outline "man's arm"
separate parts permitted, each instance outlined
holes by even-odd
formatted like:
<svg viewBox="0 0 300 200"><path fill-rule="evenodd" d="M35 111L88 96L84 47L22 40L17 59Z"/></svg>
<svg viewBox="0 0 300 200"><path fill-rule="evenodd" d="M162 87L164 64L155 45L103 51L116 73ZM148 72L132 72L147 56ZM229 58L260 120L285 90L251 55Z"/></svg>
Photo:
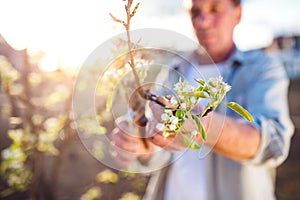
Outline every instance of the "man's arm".
<svg viewBox="0 0 300 200"><path fill-rule="evenodd" d="M212 148L216 152L224 156L234 160L241 161L253 158L257 153L261 140L261 135L258 129L248 123L244 120L239 119L235 119L227 116L225 117L222 115L214 112L210 113L208 117L203 118L203 123L207 130L207 138L206 145Z"/></svg>
<svg viewBox="0 0 300 200"><path fill-rule="evenodd" d="M212 112L207 116L201 119L202 123L206 130L207 135L207 139L205 145L209 146L216 152L224 156L234 160L240 161L249 159L255 156L258 150L261 140L261 136L258 129L243 120L231 118L215 112ZM155 144L170 151L177 151L184 150L186 147L181 140L181 137L176 136L172 136L167 138L163 137L161 133L153 133L152 142ZM150 107L154 113L161 113L159 108L157 104L152 103ZM188 130L195 129L194 125L187 120L185 124L185 129ZM204 142L199 134L197 139L200 143ZM159 114L154 114L154 116L159 116ZM152 123L156 123L154 120ZM151 125L154 127L156 125Z"/></svg>

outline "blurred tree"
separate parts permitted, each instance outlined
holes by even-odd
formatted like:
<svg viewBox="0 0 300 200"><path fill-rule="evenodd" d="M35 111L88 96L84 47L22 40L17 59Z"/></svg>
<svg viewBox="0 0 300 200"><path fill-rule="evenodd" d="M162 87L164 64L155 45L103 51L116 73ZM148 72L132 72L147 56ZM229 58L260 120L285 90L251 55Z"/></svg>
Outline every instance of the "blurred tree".
<svg viewBox="0 0 300 200"><path fill-rule="evenodd" d="M118 199L125 191L136 192L142 196L147 179L143 176L136 175L126 176L103 165L93 158L103 156L101 142L94 140L90 140L94 145L96 154L92 156L88 153L75 133L76 126L71 112L72 100L72 93L76 76L60 69L53 72L45 72L32 62L26 50L17 51L10 46L0 34L0 110L1 116L0 120L1 128L1 147L0 174L2 179L0 183L0 199L61 199L73 199L82 196L82 200L90 197L108 199ZM104 134L109 131L112 126L111 117L105 110L106 95L102 93L100 97L96 95L97 103L97 116L100 124L105 124L105 127L92 127L88 118L80 124L80 130L96 134ZM96 72L92 66L86 75L85 83L78 85L84 90L85 84L89 84L89 77ZM97 60L94 64L95 68L101 66L101 61ZM112 194L103 192L112 189L117 192Z"/></svg>

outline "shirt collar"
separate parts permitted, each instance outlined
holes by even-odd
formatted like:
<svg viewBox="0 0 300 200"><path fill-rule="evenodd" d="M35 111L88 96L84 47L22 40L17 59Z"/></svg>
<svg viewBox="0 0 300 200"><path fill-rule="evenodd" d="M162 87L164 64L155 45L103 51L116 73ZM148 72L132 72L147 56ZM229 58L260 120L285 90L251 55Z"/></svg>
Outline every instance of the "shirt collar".
<svg viewBox="0 0 300 200"><path fill-rule="evenodd" d="M242 51L241 51L237 48L235 48L234 51L230 57L229 56L228 62L231 63L231 66L237 68L235 67L239 67L243 65L244 63L244 55Z"/></svg>
<svg viewBox="0 0 300 200"><path fill-rule="evenodd" d="M242 65L244 62L244 53L235 46L235 47L232 54L231 55L225 62L227 63L231 63L231 66L236 67L242 66ZM201 49L200 50L196 49L198 50L194 51L193 52L189 57L190 60L198 61L196 60L199 58L198 56L204 55L204 57L207 57L207 53L205 51ZM202 52L204 51L204 53Z"/></svg>

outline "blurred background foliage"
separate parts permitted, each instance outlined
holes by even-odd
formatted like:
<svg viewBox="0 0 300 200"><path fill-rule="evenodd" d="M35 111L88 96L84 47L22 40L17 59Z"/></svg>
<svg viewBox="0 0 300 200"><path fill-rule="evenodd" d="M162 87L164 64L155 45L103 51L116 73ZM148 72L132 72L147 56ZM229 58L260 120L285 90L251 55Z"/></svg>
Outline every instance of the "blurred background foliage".
<svg viewBox="0 0 300 200"><path fill-rule="evenodd" d="M141 199L147 180L147 176L143 175L120 172L103 165L95 159L103 156L100 142L94 141L93 156L88 153L76 132L76 128L71 111L72 101L72 93L76 77L66 70L59 70L48 72L42 70L34 63L39 59L29 57L25 50L19 51L12 48L2 37L0 48L2 53L0 60L0 98L1 102L0 107L1 116L0 121L1 127L0 131L1 135L0 145L1 149L1 159L0 168L1 176L0 193L1 199L122 199ZM114 122L106 110L106 97L111 93L111 89L98 87L96 96L97 100L97 116L100 123L106 126L92 127L88 118L76 125L87 133L102 134L111 131ZM78 84L79 89L84 90L86 84L90 84L88 76L83 82ZM117 62L117 69L125 63ZM86 75L92 74L94 70L90 70ZM111 78L109 84L116 84ZM96 61L96 65L102 61Z"/></svg>

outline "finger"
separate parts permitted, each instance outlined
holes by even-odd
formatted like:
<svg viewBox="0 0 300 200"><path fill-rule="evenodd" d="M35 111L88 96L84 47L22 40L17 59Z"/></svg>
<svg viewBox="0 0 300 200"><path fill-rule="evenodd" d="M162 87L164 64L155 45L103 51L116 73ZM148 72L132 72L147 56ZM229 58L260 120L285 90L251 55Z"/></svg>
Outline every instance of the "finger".
<svg viewBox="0 0 300 200"><path fill-rule="evenodd" d="M186 147L182 142L181 138L179 134L169 136L166 138L163 136L159 134L158 134L153 137L152 138L152 142L157 145L169 151L180 151L186 149Z"/></svg>
<svg viewBox="0 0 300 200"><path fill-rule="evenodd" d="M172 105L170 101L171 97L170 99L170 96L165 97L161 96L158 96L157 99L157 101L166 106L167 107L172 108L176 108L177 106Z"/></svg>
<svg viewBox="0 0 300 200"><path fill-rule="evenodd" d="M119 130L120 133L121 131L121 136L127 141L135 141L139 140L144 136L139 132L143 131L139 125L137 125L130 121L122 121L118 123L117 122L117 126Z"/></svg>
<svg viewBox="0 0 300 200"><path fill-rule="evenodd" d="M125 136L127 135L120 132L116 132L118 133L112 134L111 139L113 145L118 147L126 151L132 152L136 152L138 150L139 146L138 141L135 139L131 139L133 138L128 139L129 137Z"/></svg>
<svg viewBox="0 0 300 200"><path fill-rule="evenodd" d="M115 158L115 162L118 166L123 167L128 167L130 164L130 162L126 160L124 160L121 158Z"/></svg>
<svg viewBox="0 0 300 200"><path fill-rule="evenodd" d="M149 106L152 111L152 113L155 119L157 119L159 121L161 120L161 116L164 112L163 107L162 107L157 104L153 102L151 102L150 101Z"/></svg>
<svg viewBox="0 0 300 200"><path fill-rule="evenodd" d="M151 139L151 140L154 144L163 148L164 148L171 144L173 140L172 139L171 137L165 138L167 137L164 137L160 134L155 134Z"/></svg>
<svg viewBox="0 0 300 200"><path fill-rule="evenodd" d="M132 129L133 124L129 124L131 123L126 120L123 120L121 121L116 122L116 124L117 128L123 132L124 133L128 135L131 135L132 130L133 128Z"/></svg>
<svg viewBox="0 0 300 200"><path fill-rule="evenodd" d="M132 160L136 158L138 156L132 155L131 155L127 152L123 152L125 151L118 149L116 149L114 150L115 154L114 159L116 163L120 166L125 167L129 166L129 165L132 161Z"/></svg>
<svg viewBox="0 0 300 200"><path fill-rule="evenodd" d="M122 138L123 141L129 143L136 143L140 138L135 136L129 135L128 134L123 132L124 131L121 131L116 134L117 135L121 138Z"/></svg>
<svg viewBox="0 0 300 200"><path fill-rule="evenodd" d="M156 135L158 136L153 137L152 140L155 145L159 146L164 149L168 151L174 151L183 150L180 148L176 145L175 144L174 138L170 137L166 138L162 136Z"/></svg>
<svg viewBox="0 0 300 200"><path fill-rule="evenodd" d="M127 142L135 142L140 139L140 137L135 135L138 133L134 132L138 130L135 129L130 131L126 131L126 129L124 132L125 127L124 129L120 129L118 126L117 128L115 128L112 132L111 136L118 135L118 136L124 138L122 139L126 141Z"/></svg>
<svg viewBox="0 0 300 200"><path fill-rule="evenodd" d="M123 160L127 160L130 161L137 157L139 154L135 152L130 152L120 148L116 146L112 146L112 150L114 153L116 158L119 157L123 159Z"/></svg>
<svg viewBox="0 0 300 200"><path fill-rule="evenodd" d="M155 118L151 120L149 120L149 121L146 128L146 137L149 138L150 138L157 134L162 134L156 127L158 123L158 122Z"/></svg>

